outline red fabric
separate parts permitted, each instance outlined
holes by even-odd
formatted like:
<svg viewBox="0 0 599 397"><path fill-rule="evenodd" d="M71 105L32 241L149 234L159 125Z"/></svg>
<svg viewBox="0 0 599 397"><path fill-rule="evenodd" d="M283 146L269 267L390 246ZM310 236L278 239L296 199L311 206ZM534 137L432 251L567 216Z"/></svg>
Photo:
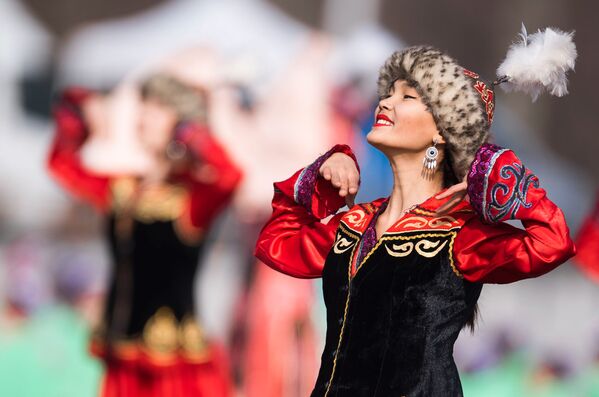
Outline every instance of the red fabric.
<svg viewBox="0 0 599 397"><path fill-rule="evenodd" d="M155 358L139 349L134 348L123 355L108 356L97 346L92 345L92 352L104 360L106 368L99 397L228 397L232 395L232 390L228 365L224 351L216 346L211 346L208 358L195 361L180 354L165 361Z"/></svg>
<svg viewBox="0 0 599 397"><path fill-rule="evenodd" d="M498 283L507 283L526 278L536 277L550 271L574 255L576 251L562 211L547 197L544 189L530 185L523 198L524 201L533 204L528 208L522 204L515 213L515 219L521 220L525 230L520 229L505 223L488 224L475 217L466 223L455 239L454 246L454 256L457 267L466 280L475 282ZM506 184L510 193L522 187L515 178L506 178L502 171L504 165L523 164L512 151L505 151L497 159L488 176L486 196L486 207L482 211L487 211L491 198L492 187L498 183ZM506 190L500 190L498 195L506 194ZM507 220L506 216L501 220Z"/></svg>
<svg viewBox="0 0 599 397"><path fill-rule="evenodd" d="M249 296L247 334L247 348L244 361L244 397L277 397L308 396L313 389L319 366L317 342L318 338L311 319L311 313L314 297L312 281L306 280L297 280L280 273L258 262L256 269L255 281ZM284 304L273 304L273 302L284 302Z"/></svg>
<svg viewBox="0 0 599 397"><path fill-rule="evenodd" d="M589 277L594 281L599 283L599 195L598 195L594 210L586 219L577 235L577 254L576 259L578 267Z"/></svg>
<svg viewBox="0 0 599 397"><path fill-rule="evenodd" d="M110 209L110 177L95 174L84 168L79 153L89 134L81 112L82 103L93 94L89 91L79 88L74 88L65 91L54 112L57 129L48 162L49 171L67 191L103 212ZM207 127L188 123L176 131L177 138L181 140L189 147L196 161L191 170L186 170L186 179L190 184L190 199L185 218L195 228L206 229L214 218L229 202L242 177L241 171L229 157L223 148L212 135Z"/></svg>
<svg viewBox="0 0 599 397"><path fill-rule="evenodd" d="M196 175L192 175L191 184L191 197L189 211L192 225L199 228L206 228L220 212L230 201L236 188L242 179L242 174L239 168L230 158L224 149L212 135L207 127L190 124L184 126L183 139L194 155L198 163L195 170Z"/></svg>
<svg viewBox="0 0 599 397"><path fill-rule="evenodd" d="M272 204L273 212L271 217L262 230L258 239L255 252L256 257L272 268L288 275L300 278L315 278L321 276L324 265L325 259L333 243L338 225L343 213L334 215L326 224L321 222L322 217L335 212L345 204L344 199L339 196L337 190L325 178L318 177L312 201L312 216L305 208L294 201L294 190L296 182L303 170L299 170L288 180L274 184L275 192ZM347 146L339 145L338 150L346 153L355 158Z"/></svg>
<svg viewBox="0 0 599 397"><path fill-rule="evenodd" d="M78 198L92 205L102 211L107 210L109 205L109 179L105 176L94 174L83 167L79 154L79 150L89 134L81 113L81 107L84 101L93 94L89 91L79 88L73 88L66 90L54 111L56 126L56 132L54 141L52 145L48 161L48 166L51 173L64 187L68 191Z"/></svg>

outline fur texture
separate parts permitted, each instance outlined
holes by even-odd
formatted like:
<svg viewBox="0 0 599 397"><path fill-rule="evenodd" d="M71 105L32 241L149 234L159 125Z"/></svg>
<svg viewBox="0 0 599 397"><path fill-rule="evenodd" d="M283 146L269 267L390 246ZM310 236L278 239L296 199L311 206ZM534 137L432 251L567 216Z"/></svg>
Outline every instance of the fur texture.
<svg viewBox="0 0 599 397"><path fill-rule="evenodd" d="M551 94L560 97L567 94L567 72L574 69L577 52L573 39L573 32L563 32L559 30L550 28L528 35L525 26L522 24L521 40L510 47L504 60L497 70L498 76L507 78L505 89L521 91L531 95L534 101L545 90Z"/></svg>
<svg viewBox="0 0 599 397"><path fill-rule="evenodd" d="M457 179L461 180L467 172L477 150L488 139L490 126L487 113L480 94L474 87L476 81L464 73L464 69L450 56L434 48L426 46L415 46L392 54L381 68L378 81L378 95L382 98L389 94L394 82L399 79L407 80L418 90L432 113L441 134L447 142L445 154L448 162Z"/></svg>

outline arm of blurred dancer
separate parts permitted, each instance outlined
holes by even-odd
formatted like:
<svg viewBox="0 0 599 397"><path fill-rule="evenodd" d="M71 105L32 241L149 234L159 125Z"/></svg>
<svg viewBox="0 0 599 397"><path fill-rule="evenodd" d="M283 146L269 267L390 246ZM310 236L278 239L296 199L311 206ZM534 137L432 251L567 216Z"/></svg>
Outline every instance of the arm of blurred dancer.
<svg viewBox="0 0 599 397"><path fill-rule="evenodd" d="M562 211L546 195L546 191L540 187L538 178L528 169L522 163L513 151L500 148L495 145L485 144L478 151L467 178L467 191L472 206L479 215L469 220L458 234L454 243L454 256L457 268L467 281L491 283L508 283L527 278L537 277L552 270L574 255L576 251ZM525 229L520 229L503 222L512 219L520 220Z"/></svg>
<svg viewBox="0 0 599 397"><path fill-rule="evenodd" d="M190 220L194 228L207 229L212 221L230 202L237 187L242 179L242 173L238 166L232 161L228 154L218 141L214 138L207 126L202 126L194 124L184 124L178 127L177 135L186 143L194 158L196 159L192 179L193 180L190 201Z"/></svg>
<svg viewBox="0 0 599 397"><path fill-rule="evenodd" d="M294 174L291 178L274 184L274 195L272 203L273 213L261 232L256 245L255 256L273 269L297 278L313 278L321 276L326 257L334 242L335 235L342 213L336 214L326 223L321 222L325 218L334 214L347 203L353 202L359 183L359 169L354 155L347 145L337 145L310 165Z"/></svg>
<svg viewBox="0 0 599 397"><path fill-rule="evenodd" d="M56 126L56 131L48 159L48 167L50 172L63 187L77 198L81 199L102 211L108 210L109 202L109 177L95 174L84 167L81 160L79 151L85 142L89 134L88 127L84 118L84 106L92 104L94 94L87 90L79 88L71 88L64 92L54 110L54 115Z"/></svg>

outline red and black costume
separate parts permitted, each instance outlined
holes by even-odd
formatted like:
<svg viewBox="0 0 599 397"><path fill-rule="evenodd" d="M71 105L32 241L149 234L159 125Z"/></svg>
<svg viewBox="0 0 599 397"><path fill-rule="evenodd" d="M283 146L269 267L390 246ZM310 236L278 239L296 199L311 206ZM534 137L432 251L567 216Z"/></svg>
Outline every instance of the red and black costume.
<svg viewBox="0 0 599 397"><path fill-rule="evenodd" d="M58 181L69 191L106 214L106 232L114 266L102 329L92 343L93 352L103 358L107 366L103 389L103 396L229 396L229 375L224 354L213 344L208 342L201 328L194 318L194 302L193 285L205 234L215 216L227 205L241 177L240 172L204 126L189 123L178 125L176 135L185 141L194 158L190 166L172 170L165 183L144 190L135 177L110 177L94 174L82 165L79 152L89 133L81 112L82 104L92 93L79 89L66 91L55 110L57 129L49 160L49 168Z"/></svg>
<svg viewBox="0 0 599 397"><path fill-rule="evenodd" d="M387 198L356 205L346 212L336 213L344 202L332 185L318 175L319 168L330 154L341 151L353 157L348 146L337 146L312 164L284 182L275 183L272 217L262 231L256 247L256 256L276 270L300 278L322 277L324 298L327 308L327 336L313 397L331 396L462 396L458 373L452 356L454 343L460 331L471 317L484 283L507 283L547 273L573 255L575 251L562 211L548 199L536 176L527 169L512 151L485 143L478 151L468 176L470 203L464 200L443 216L434 213L446 200L429 199L408 212L377 240L375 227L377 217L387 205ZM520 219L525 229L520 229L503 222L509 219ZM320 220L332 215L326 224Z"/></svg>

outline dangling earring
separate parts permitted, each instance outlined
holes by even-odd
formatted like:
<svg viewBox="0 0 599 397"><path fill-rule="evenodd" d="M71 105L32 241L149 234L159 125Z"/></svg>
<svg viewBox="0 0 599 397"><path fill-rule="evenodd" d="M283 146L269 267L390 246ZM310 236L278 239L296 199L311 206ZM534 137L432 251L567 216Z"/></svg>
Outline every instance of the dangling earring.
<svg viewBox="0 0 599 397"><path fill-rule="evenodd" d="M187 153L187 146L182 141L174 139L170 141L167 145L166 150L166 155L169 160L174 161L178 161L183 159Z"/></svg>
<svg viewBox="0 0 599 397"><path fill-rule="evenodd" d="M436 147L438 140L435 138L433 141L433 145L427 148L425 156L423 160L423 167L422 176L429 179L433 176L435 172L437 167L438 150Z"/></svg>

